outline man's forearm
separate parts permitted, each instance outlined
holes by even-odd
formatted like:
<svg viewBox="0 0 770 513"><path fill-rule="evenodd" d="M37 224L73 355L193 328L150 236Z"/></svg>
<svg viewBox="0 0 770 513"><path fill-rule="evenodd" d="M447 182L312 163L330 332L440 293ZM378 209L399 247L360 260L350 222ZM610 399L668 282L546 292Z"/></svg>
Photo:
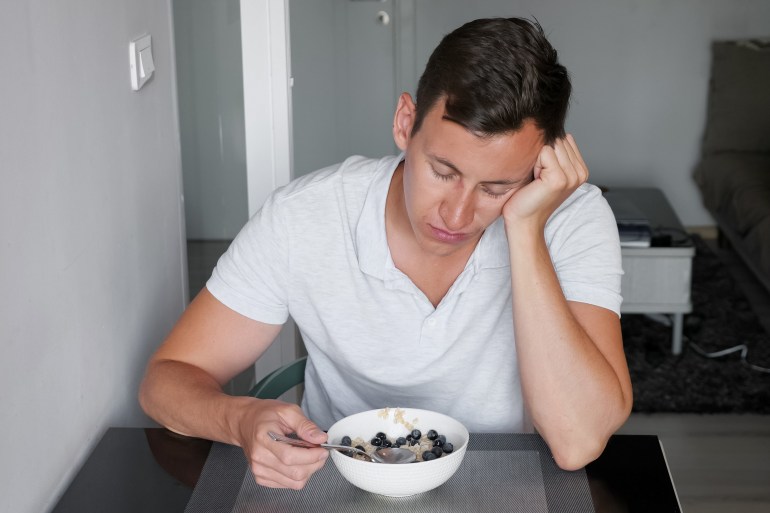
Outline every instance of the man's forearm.
<svg viewBox="0 0 770 513"><path fill-rule="evenodd" d="M616 371L575 317L562 292L543 237L537 229L528 234L521 230L509 230L509 241L511 248L511 270L513 297L513 315L518 358L524 396L536 428L549 444L558 464L564 468L579 468L597 457L602 451L607 439L626 419L630 408L630 391L626 392Z"/></svg>
<svg viewBox="0 0 770 513"><path fill-rule="evenodd" d="M239 445L237 438L237 427L241 412L257 400L249 397L233 397L224 393L215 379L199 368L186 363L170 360L159 360L151 362L141 386L139 397L141 406L148 415L162 425L173 431L189 436L193 436L235 445Z"/></svg>

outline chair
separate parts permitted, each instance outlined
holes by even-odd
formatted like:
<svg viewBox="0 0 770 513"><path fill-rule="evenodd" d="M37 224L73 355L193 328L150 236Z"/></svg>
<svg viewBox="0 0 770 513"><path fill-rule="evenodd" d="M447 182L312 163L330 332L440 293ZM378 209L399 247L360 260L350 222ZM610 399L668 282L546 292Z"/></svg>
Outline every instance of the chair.
<svg viewBox="0 0 770 513"><path fill-rule="evenodd" d="M260 399L276 399L287 391L304 382L304 373L306 365L307 355L289 363L271 372L250 389L247 395Z"/></svg>

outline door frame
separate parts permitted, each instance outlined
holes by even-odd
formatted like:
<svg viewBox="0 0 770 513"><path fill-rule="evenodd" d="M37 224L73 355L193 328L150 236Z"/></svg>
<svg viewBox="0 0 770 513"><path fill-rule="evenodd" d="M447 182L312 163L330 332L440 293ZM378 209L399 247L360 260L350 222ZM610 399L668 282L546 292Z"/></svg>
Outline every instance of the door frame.
<svg viewBox="0 0 770 513"><path fill-rule="evenodd" d="M240 0L243 73L243 82L248 204L249 217L253 216L274 189L288 183L293 176L293 150L291 90L292 82L290 45L289 0ZM404 92L415 88L418 75L415 59L416 31L415 23L416 7L415 0L393 0L394 17L396 21L395 46L396 85ZM297 358L300 350L300 338L291 317L283 328L279 337L255 364L256 377L264 376L272 370Z"/></svg>
<svg viewBox="0 0 770 513"><path fill-rule="evenodd" d="M249 218L256 213L273 190L288 183L292 176L291 79L289 36L289 0L240 0L243 73L243 80L247 189ZM255 364L255 371L257 379L297 357L298 338L293 321L289 319L277 339Z"/></svg>

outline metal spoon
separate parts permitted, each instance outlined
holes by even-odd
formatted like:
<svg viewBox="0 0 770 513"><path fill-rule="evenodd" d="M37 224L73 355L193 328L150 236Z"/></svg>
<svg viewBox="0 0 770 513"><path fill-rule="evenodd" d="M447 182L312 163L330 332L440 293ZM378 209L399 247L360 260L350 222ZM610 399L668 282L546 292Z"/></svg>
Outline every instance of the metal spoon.
<svg viewBox="0 0 770 513"><path fill-rule="evenodd" d="M379 448L371 455L357 448L348 446L322 443L323 444L317 444L294 438L287 437L273 432L267 432L272 440L299 447L310 448L323 448L329 450L338 450L344 453L355 453L364 457L367 461L381 463L393 464L410 463L416 459L415 453L407 449L397 448Z"/></svg>

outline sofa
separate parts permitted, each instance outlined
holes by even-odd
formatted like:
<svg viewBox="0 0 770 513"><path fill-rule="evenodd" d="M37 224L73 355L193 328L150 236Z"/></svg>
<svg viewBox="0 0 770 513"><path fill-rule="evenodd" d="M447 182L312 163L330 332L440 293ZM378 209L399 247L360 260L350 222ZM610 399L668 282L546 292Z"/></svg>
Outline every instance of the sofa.
<svg viewBox="0 0 770 513"><path fill-rule="evenodd" d="M700 158L694 171L694 178L705 206L717 223L720 242L729 244L756 275L761 283L770 291L770 40L715 41L711 48L711 65L706 122Z"/></svg>

